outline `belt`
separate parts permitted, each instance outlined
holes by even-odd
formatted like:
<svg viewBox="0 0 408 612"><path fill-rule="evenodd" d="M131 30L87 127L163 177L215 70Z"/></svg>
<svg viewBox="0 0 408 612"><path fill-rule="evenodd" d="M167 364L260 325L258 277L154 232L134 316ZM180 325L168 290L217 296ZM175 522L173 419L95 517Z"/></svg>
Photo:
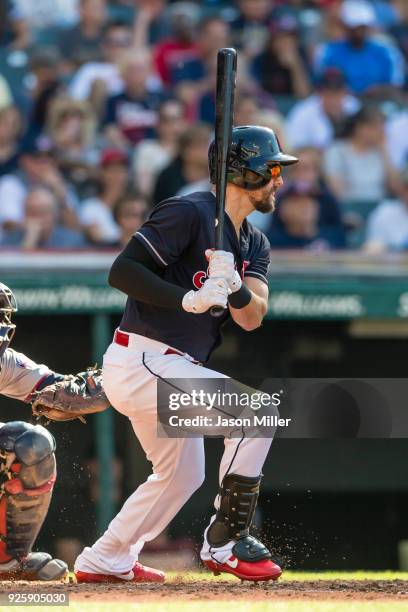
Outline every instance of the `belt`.
<svg viewBox="0 0 408 612"><path fill-rule="evenodd" d="M129 334L118 329L117 329L114 334L113 342L121 346L125 347L129 347L130 338ZM186 353L170 347L165 347L165 350L161 353L164 355L176 354L185 358L195 364L201 363L194 359ZM146 338L147 344L151 339ZM157 342L158 346L161 343Z"/></svg>

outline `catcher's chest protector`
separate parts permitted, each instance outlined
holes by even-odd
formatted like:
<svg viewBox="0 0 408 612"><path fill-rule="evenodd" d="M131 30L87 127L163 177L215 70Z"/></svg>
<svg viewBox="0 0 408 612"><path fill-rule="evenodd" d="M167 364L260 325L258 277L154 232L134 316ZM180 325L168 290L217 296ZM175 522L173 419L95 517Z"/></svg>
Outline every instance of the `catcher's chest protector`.
<svg viewBox="0 0 408 612"><path fill-rule="evenodd" d="M0 424L0 564L5 564L11 561L24 559L30 551L42 525L47 513L56 476L55 441L52 435L42 426L29 424L21 421L15 421L5 424Z"/></svg>

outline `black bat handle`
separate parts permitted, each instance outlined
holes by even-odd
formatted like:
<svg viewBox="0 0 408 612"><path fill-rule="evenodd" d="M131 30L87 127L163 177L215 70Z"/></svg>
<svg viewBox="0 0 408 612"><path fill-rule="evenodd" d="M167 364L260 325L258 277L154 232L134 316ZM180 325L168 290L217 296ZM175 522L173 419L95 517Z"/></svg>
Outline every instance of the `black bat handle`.
<svg viewBox="0 0 408 612"><path fill-rule="evenodd" d="M212 306L210 310L211 317L212 316L218 318L224 314L226 309L220 306Z"/></svg>
<svg viewBox="0 0 408 612"><path fill-rule="evenodd" d="M237 59L236 49L230 48L224 48L219 50L217 57L216 107L215 130L215 141L217 165L216 170L216 219L215 246L216 250L222 250L223 246L224 220L225 199L226 193L228 160L230 151L233 120L233 113L235 82ZM218 306L214 306L209 310L212 317L221 317L225 312L225 308Z"/></svg>

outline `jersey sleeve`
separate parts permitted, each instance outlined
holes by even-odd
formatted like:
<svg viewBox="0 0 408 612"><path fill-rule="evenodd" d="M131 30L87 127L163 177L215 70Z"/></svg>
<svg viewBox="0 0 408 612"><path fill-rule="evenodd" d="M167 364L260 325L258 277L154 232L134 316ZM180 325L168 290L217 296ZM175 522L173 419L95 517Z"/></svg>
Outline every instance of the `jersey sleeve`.
<svg viewBox="0 0 408 612"><path fill-rule="evenodd" d="M152 212L149 218L141 228L134 235L145 247L160 266L165 267L177 261L188 247L195 241L200 225L199 214L193 203L181 198L167 200L158 205Z"/></svg>
<svg viewBox="0 0 408 612"><path fill-rule="evenodd" d="M259 235L258 244L255 253L251 260L245 269L243 278L250 277L256 278L268 285L267 275L270 262L270 245L268 240L265 235L259 232L258 237Z"/></svg>
<svg viewBox="0 0 408 612"><path fill-rule="evenodd" d="M0 360L0 393L8 397L24 401L30 401L31 395L41 384L44 380L52 378L53 372L45 365L36 363L21 353L16 352L12 349L7 349Z"/></svg>

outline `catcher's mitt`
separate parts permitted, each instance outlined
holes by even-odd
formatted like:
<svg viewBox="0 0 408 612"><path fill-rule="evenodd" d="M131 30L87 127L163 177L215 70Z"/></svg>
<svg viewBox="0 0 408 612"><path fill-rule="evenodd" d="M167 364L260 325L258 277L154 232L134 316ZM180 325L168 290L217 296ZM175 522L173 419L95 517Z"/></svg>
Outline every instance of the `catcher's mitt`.
<svg viewBox="0 0 408 612"><path fill-rule="evenodd" d="M46 387L42 391L37 391L31 404L33 415L38 418L43 417L49 421L66 421L78 419L85 423L84 415L101 412L108 408L110 404L103 390L101 379L101 370L90 368L84 372L81 372L75 375L68 375L62 380Z"/></svg>

